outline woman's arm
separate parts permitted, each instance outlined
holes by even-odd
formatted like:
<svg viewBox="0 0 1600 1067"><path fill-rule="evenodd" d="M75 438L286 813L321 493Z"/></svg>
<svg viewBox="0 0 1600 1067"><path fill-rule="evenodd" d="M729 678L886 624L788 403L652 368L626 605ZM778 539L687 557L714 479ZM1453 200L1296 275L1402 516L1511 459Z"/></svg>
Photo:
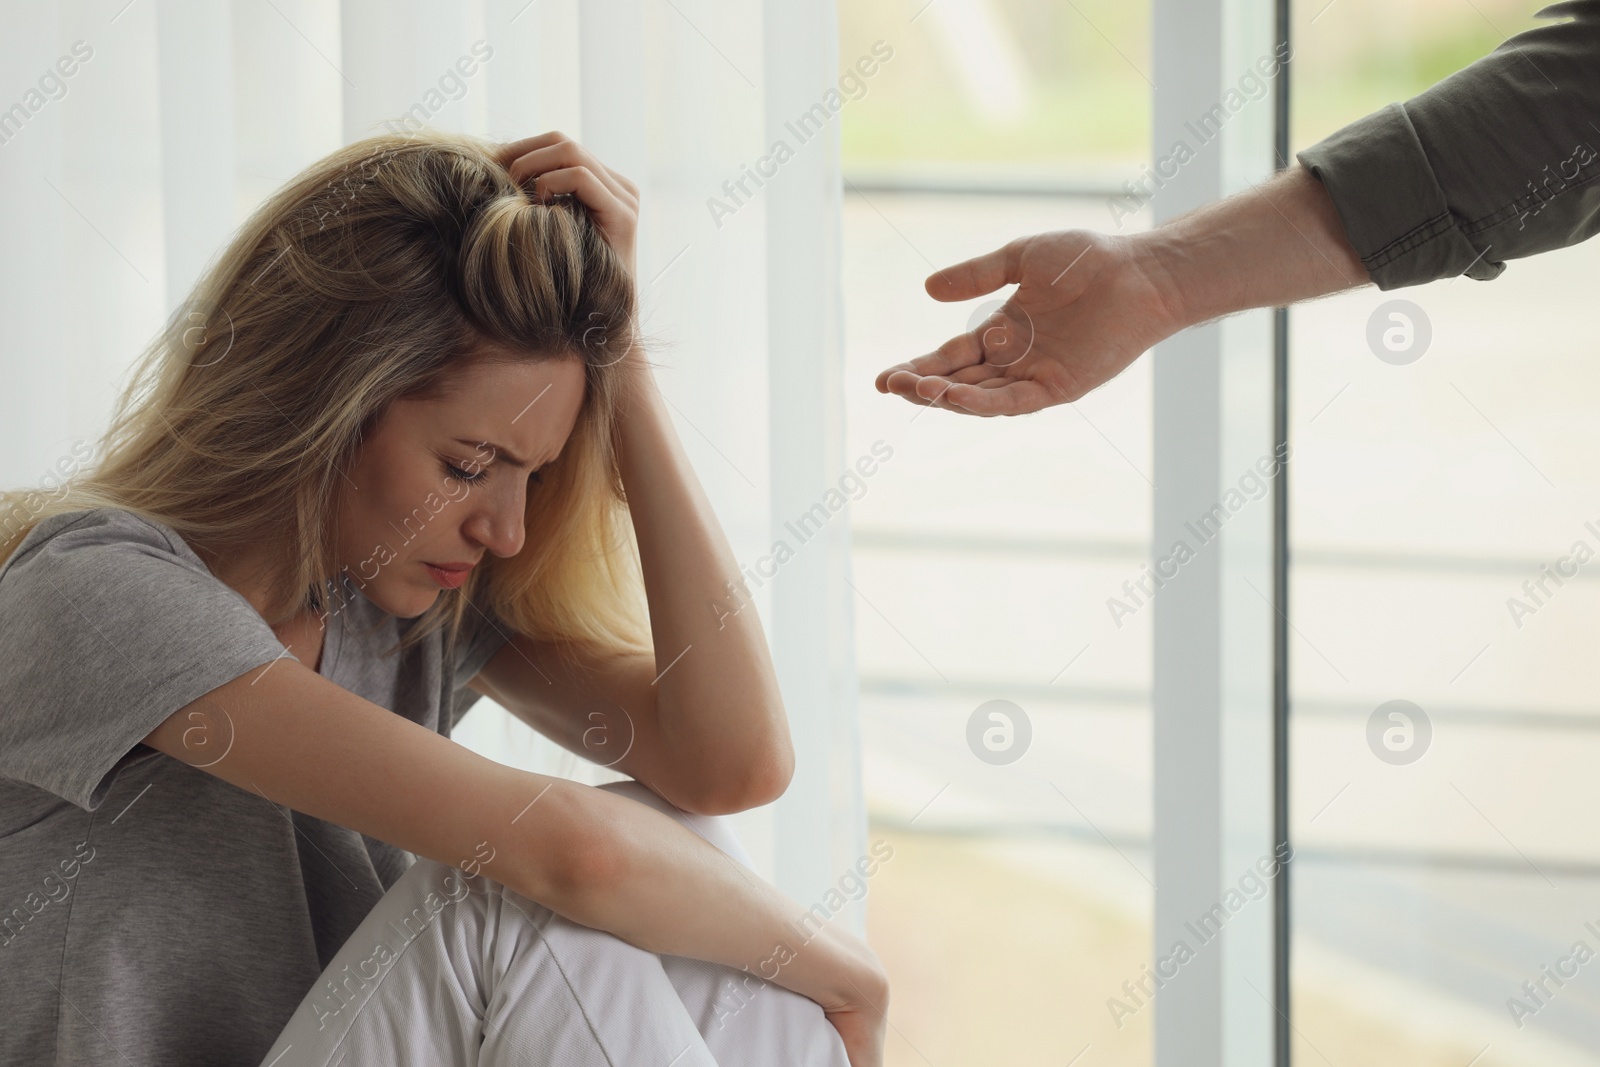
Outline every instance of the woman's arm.
<svg viewBox="0 0 1600 1067"><path fill-rule="evenodd" d="M648 597L654 655L599 657L517 636L491 660L471 684L568 749L634 777L682 809L703 814L724 814L773 801L786 789L794 765L786 718L761 622L755 611L736 610L743 601L725 586L740 573L721 527L685 454L649 368L637 352L629 356L636 385L618 424L620 461Z"/></svg>
<svg viewBox="0 0 1600 1067"><path fill-rule="evenodd" d="M655 656L624 656L599 659L516 636L471 683L565 747L631 775L682 809L705 814L728 813L772 801L785 790L792 774L793 756L781 695L760 620L754 611L737 610L744 602L739 565L686 455L644 354L636 347L624 360L632 379L618 413L619 463L643 570ZM504 156L518 180L537 174L537 193L575 192L594 213L611 243L631 266L638 197L633 188L560 133L507 145Z"/></svg>
<svg viewBox="0 0 1600 1067"><path fill-rule="evenodd" d="M559 914L651 951L702 959L750 970L838 1012L860 1012L887 996L883 971L866 947L828 927L802 944L791 926L805 910L688 829L649 807L602 790L503 766L343 689L294 660L283 659L247 673L171 714L143 743L280 805L350 828L452 867L471 866Z"/></svg>

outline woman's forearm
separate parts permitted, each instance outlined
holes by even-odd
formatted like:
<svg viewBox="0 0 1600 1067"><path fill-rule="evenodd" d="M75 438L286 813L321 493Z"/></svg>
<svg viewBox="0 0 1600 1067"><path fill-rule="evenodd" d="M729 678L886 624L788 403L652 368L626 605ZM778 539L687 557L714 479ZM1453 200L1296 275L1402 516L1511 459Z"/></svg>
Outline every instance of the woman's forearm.
<svg viewBox="0 0 1600 1067"><path fill-rule="evenodd" d="M813 999L827 1009L867 1002L881 1005L888 992L880 963L860 942L835 930L701 837L651 807L608 791L556 780L529 815L513 856L505 856L487 872L574 922L610 933L648 951L706 960L742 969Z"/></svg>
<svg viewBox="0 0 1600 1067"><path fill-rule="evenodd" d="M745 601L730 593L728 582L738 583L740 570L716 516L685 453L643 353L637 349L628 356L635 381L618 419L620 466L640 553L659 677L654 684L662 762L674 773L718 780L727 791L728 811L771 800L788 785L793 760L785 715L764 632L755 610L734 610Z"/></svg>

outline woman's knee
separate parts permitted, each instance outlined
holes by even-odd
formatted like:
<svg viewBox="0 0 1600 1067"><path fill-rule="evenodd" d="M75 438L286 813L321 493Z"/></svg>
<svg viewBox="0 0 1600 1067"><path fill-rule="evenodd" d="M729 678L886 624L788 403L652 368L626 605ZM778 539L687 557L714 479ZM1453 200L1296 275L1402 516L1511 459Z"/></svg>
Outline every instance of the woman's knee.
<svg viewBox="0 0 1600 1067"><path fill-rule="evenodd" d="M691 830L746 867L753 868L753 862L737 836L729 816L709 816L686 812L636 780L627 779L622 781L607 783L598 787L627 797L663 812Z"/></svg>

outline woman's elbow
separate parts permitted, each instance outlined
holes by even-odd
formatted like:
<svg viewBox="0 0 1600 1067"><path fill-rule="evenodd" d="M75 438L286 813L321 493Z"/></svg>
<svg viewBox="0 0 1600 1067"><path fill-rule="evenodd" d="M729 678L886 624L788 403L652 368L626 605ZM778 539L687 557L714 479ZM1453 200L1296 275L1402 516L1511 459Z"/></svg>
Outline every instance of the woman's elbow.
<svg viewBox="0 0 1600 1067"><path fill-rule="evenodd" d="M793 777L795 760L792 746L786 734L765 745L759 755L744 758L735 764L725 763L706 769L687 806L680 804L686 810L703 815L727 815L772 803L786 791Z"/></svg>
<svg viewBox="0 0 1600 1067"><path fill-rule="evenodd" d="M742 794L739 798L741 806L733 810L744 810L773 803L786 792L792 780L794 771L794 754L786 736L781 744L777 746L760 761L754 773L747 777Z"/></svg>

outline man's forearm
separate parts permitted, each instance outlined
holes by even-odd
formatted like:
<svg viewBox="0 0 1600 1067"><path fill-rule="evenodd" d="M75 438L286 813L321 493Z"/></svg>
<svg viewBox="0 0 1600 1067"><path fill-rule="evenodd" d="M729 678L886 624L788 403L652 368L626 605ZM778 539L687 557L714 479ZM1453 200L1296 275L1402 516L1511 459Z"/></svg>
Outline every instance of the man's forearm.
<svg viewBox="0 0 1600 1067"><path fill-rule="evenodd" d="M1368 284L1369 276L1348 239L1323 184L1298 165L1251 190L1195 210L1130 240L1145 270L1162 292L1172 320L1170 332L1249 308L1279 306Z"/></svg>

